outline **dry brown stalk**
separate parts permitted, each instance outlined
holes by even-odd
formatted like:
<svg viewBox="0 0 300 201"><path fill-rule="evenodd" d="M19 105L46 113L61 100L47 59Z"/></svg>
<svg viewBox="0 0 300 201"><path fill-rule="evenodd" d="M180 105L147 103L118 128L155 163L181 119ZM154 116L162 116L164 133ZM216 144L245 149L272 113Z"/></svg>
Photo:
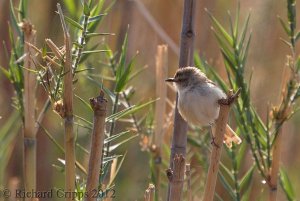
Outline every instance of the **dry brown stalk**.
<svg viewBox="0 0 300 201"><path fill-rule="evenodd" d="M175 42L172 39L164 30L154 18L148 10L141 1L137 0L133 1L136 3L138 10L140 13L146 20L153 29L161 38L164 42L168 44L173 52L177 55L179 55L179 48Z"/></svg>
<svg viewBox="0 0 300 201"><path fill-rule="evenodd" d="M59 49L54 43L51 39L45 39L45 41L52 51L56 57L60 60L64 59L63 58L63 55L62 55L60 50Z"/></svg>
<svg viewBox="0 0 300 201"><path fill-rule="evenodd" d="M191 168L190 164L186 164L186 169L185 174L186 172L187 187L187 199L188 201L192 201L193 200L192 197L191 181Z"/></svg>
<svg viewBox="0 0 300 201"><path fill-rule="evenodd" d="M169 196L168 201L180 201L182 196L182 192L184 183L185 165L185 158L182 156L184 155L175 155L175 156L173 160L172 170L170 167L166 172L169 182L170 192Z"/></svg>
<svg viewBox="0 0 300 201"><path fill-rule="evenodd" d="M273 124L275 129L278 129L273 143L272 152L272 162L269 171L268 183L269 187L269 201L277 201L277 190L279 174L281 157L281 145L283 138L282 125L283 127L284 122L288 120L290 115L293 113L293 107L292 109L294 98L296 95L300 84L299 81L299 77L297 73L293 70L287 72L287 69L295 69L295 58L288 56L288 60L284 70L281 89L282 93L281 94L281 101L278 107L273 108Z"/></svg>
<svg viewBox="0 0 300 201"><path fill-rule="evenodd" d="M193 66L193 53L194 29L194 22L195 8L196 0L184 0L184 8L182 24L182 29L180 46L180 50L179 67ZM173 165L172 159L173 160L175 155L181 154L184 156L186 155L187 133L188 126L179 113L177 107L177 97L176 99L176 103L174 121L173 135L171 148L170 165L171 169ZM168 200L170 197L170 185L169 183L168 196Z"/></svg>
<svg viewBox="0 0 300 201"><path fill-rule="evenodd" d="M35 120L35 105L36 99L35 94L36 77L34 73L30 71L35 66L33 61L35 52L27 43L35 44L36 40L36 32L32 24L28 21L24 21L22 25L22 29L24 33L24 39L26 43L24 48L24 52L26 56L24 60L24 68L27 70L24 70L24 132L24 156L25 190L30 192L36 190L36 143Z"/></svg>
<svg viewBox="0 0 300 201"><path fill-rule="evenodd" d="M227 99L223 99L219 101L220 105L220 110L218 119L216 121L216 128L214 136L214 145L213 145L210 159L210 163L207 176L203 201L213 201L218 173L221 154L222 149L223 145L225 131L229 116L230 108L231 105L235 100L238 96L240 92L240 90L239 90L233 95L232 89L231 91L229 91Z"/></svg>
<svg viewBox="0 0 300 201"><path fill-rule="evenodd" d="M89 167L87 179L86 189L87 195L88 195L86 199L87 201L91 201L96 200L96 197L93 198L92 195L95 194L95 190L97 192L98 187L99 183L99 177L101 170L100 170L102 162L102 153L104 141L105 133L105 122L107 107L107 101L104 97L104 92L100 90L100 94L98 97L90 99L90 104L94 112L93 131L92 130L91 143L89 163Z"/></svg>
<svg viewBox="0 0 300 201"><path fill-rule="evenodd" d="M155 186L153 184L149 184L149 186L145 192L144 197L144 201L154 201L155 199Z"/></svg>
<svg viewBox="0 0 300 201"><path fill-rule="evenodd" d="M153 159L155 166L156 184L155 182L156 189L156 193L159 197L160 184L161 154L161 148L163 140L164 130L166 111L167 88L164 81L167 76L168 68L168 47L165 45L160 45L157 47L156 64L156 96L160 98L156 103L155 110L155 131L153 136L154 138L152 142L155 148L154 150Z"/></svg>
<svg viewBox="0 0 300 201"><path fill-rule="evenodd" d="M72 45L70 35L65 22L63 13L60 4L57 4L58 11L60 18L64 34L65 54L65 59L63 63L64 71L65 75L63 81L63 106L64 114L63 119L64 117L65 137L65 191L74 192L75 188L75 138L73 130L74 119L73 114L73 86L72 63L72 53L71 49ZM66 198L67 201L72 200L71 196Z"/></svg>

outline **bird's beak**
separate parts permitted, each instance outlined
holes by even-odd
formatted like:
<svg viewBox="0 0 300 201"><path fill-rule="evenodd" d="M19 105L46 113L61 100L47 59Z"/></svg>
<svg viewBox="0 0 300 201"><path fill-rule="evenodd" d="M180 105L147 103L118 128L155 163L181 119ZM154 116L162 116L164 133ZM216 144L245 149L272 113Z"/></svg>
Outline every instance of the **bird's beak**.
<svg viewBox="0 0 300 201"><path fill-rule="evenodd" d="M168 78L164 81L169 82L176 82L175 78Z"/></svg>

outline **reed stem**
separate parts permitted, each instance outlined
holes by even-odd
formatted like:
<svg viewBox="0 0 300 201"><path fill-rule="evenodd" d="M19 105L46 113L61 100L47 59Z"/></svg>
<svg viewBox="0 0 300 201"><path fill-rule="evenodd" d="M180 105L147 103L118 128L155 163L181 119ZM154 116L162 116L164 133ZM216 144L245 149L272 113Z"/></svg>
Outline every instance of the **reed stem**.
<svg viewBox="0 0 300 201"><path fill-rule="evenodd" d="M73 110L73 86L72 63L72 49L71 51L72 45L70 35L64 20L64 16L60 4L57 4L57 6L64 34L65 54L65 59L63 65L64 69L63 88L63 113L65 132L65 191L71 192L75 192L75 138L73 128L74 123ZM71 201L73 197L66 197L66 201Z"/></svg>
<svg viewBox="0 0 300 201"><path fill-rule="evenodd" d="M215 190L216 183L218 174L219 166L221 155L226 127L228 121L229 115L230 107L233 102L237 97L240 91L240 90L236 93L233 95L231 90L228 95L227 99L222 99L220 102L220 110L218 119L216 121L216 128L214 136L214 145L213 145L210 159L210 163L207 176L203 201L213 201Z"/></svg>
<svg viewBox="0 0 300 201"><path fill-rule="evenodd" d="M24 125L23 129L24 137L24 169L25 191L28 192L32 191L36 191L36 146L35 117L35 105L36 99L35 95L36 77L34 73L30 71L35 66L33 61L35 52L27 43L35 44L36 40L36 32L32 24L25 20L22 25L22 29L24 33L24 42L25 40L24 54L26 54L24 61L24 69L25 67L24 74ZM25 200L29 200L28 198Z"/></svg>
<svg viewBox="0 0 300 201"><path fill-rule="evenodd" d="M93 198L92 195L95 194L95 190L97 192L98 187L99 183L99 178L101 170L102 159L103 149L105 134L105 121L106 115L107 101L104 97L104 93L105 92L101 91L99 96L95 98L90 99L90 104L94 112L93 133L92 131L91 143L89 163L89 167L87 179L86 190L88 196L87 197L86 201L91 201L96 200L96 197Z"/></svg>

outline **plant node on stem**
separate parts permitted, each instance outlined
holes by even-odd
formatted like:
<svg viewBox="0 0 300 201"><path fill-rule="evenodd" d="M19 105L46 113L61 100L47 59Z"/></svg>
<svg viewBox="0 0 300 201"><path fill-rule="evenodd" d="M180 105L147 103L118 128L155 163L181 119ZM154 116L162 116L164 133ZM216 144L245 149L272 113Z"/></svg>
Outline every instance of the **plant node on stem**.
<svg viewBox="0 0 300 201"><path fill-rule="evenodd" d="M172 168L167 169L166 172L169 182L170 186L170 195L168 200L171 201L180 201L182 196L182 191L184 182L185 166L185 157L184 159L183 155L177 155L177 153L173 159L173 164Z"/></svg>

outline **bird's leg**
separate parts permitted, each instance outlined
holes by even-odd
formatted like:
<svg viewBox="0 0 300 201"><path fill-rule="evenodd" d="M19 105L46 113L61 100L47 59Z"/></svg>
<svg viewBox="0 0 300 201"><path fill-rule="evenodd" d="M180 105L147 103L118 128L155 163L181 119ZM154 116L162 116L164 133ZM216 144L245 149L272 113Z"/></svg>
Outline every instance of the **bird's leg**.
<svg viewBox="0 0 300 201"><path fill-rule="evenodd" d="M213 136L212 125L210 125L210 133L212 141L211 140L211 145L215 146L215 147L219 148L219 145L216 144L214 134Z"/></svg>

